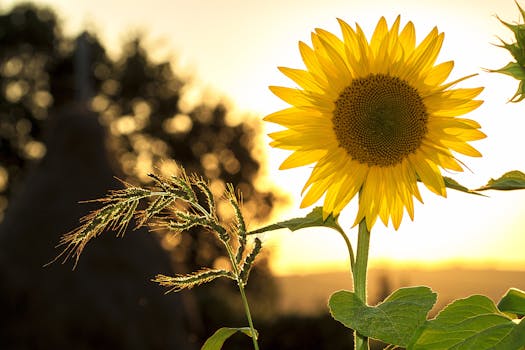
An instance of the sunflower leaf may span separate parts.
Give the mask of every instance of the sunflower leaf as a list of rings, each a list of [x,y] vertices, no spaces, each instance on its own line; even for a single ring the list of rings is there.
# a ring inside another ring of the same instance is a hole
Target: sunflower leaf
[[[513,170],[506,173],[497,179],[493,179],[489,180],[487,184],[480,188],[476,189],[476,191],[493,190],[512,190],[525,189],[525,173],[517,170]]]
[[[525,315],[525,292],[515,288],[510,288],[507,292],[499,302],[497,306],[499,310],[503,312],[507,312],[519,315]]]
[[[473,349],[500,349],[517,350],[525,346],[525,334],[524,329],[525,323],[518,324],[499,311],[490,299],[481,295],[474,295],[467,298],[454,301],[441,311],[435,319],[426,322],[424,326],[420,328],[416,335],[408,345],[407,350],[429,350],[452,349],[460,350]]]
[[[387,343],[405,347],[420,327],[425,324],[427,315],[436,301],[437,295],[427,287],[419,287],[401,288],[393,293],[377,306],[371,307],[364,304],[353,292],[345,291],[338,291],[329,298],[329,306],[332,317],[347,327],[355,330],[365,336],[383,341]]]
[[[309,213],[305,217],[295,218],[287,220],[266,226],[249,232],[248,234],[257,234],[270,231],[287,228],[292,231],[295,231],[303,228],[314,227],[326,227],[334,229],[340,232],[344,231],[339,225],[337,221],[337,217],[330,215],[325,219],[323,217],[322,207],[316,207]]]
[[[445,186],[448,188],[467,193],[471,194],[485,196],[482,194],[478,193],[473,190],[471,190],[464,186],[460,184],[455,180],[449,177],[443,177],[445,184]]]
[[[240,332],[245,334],[250,337],[253,337],[250,328],[246,327],[238,328],[224,327],[217,330],[212,336],[207,339],[205,343],[200,350],[220,350],[226,340],[234,334]],[[256,331],[255,336],[257,339],[258,335]]]
[[[510,333],[498,343],[496,347],[490,348],[493,349],[516,349],[516,350],[525,348],[525,321],[522,319],[519,324],[515,325]]]

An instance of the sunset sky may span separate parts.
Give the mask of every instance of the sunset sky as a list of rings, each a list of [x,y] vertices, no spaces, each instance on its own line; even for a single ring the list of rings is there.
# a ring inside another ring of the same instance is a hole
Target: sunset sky
[[[461,174],[445,174],[470,187],[477,187],[509,170],[517,169],[525,171],[525,102],[520,104],[506,103],[517,89],[518,82],[507,76],[485,72],[482,68],[500,68],[511,60],[510,54],[495,46],[499,37],[507,41],[513,41],[512,33],[497,21],[496,15],[510,22],[519,21],[519,13],[514,0],[396,0],[331,0],[327,1],[289,0],[248,1],[244,0],[147,0],[45,0],[35,2],[49,5],[57,11],[67,34],[74,35],[86,28],[95,31],[113,54],[122,42],[139,32],[144,34],[151,51],[160,58],[172,57],[180,75],[193,78],[194,95],[209,98],[216,96],[228,98],[238,113],[250,113],[255,119],[287,106],[269,92],[268,85],[295,86],[277,70],[277,66],[303,68],[297,45],[299,40],[309,43],[310,32],[319,26],[341,36],[336,18],[340,18],[351,24],[358,22],[369,36],[381,16],[385,16],[389,24],[400,14],[403,26],[409,20],[415,23],[418,42],[435,26],[445,33],[445,41],[438,62],[454,60],[456,64],[449,81],[475,72],[480,75],[461,83],[461,87],[486,87],[481,97],[486,103],[466,117],[479,121],[488,138],[473,144],[484,156],[479,159],[459,157],[470,169]],[[489,199],[448,190],[448,198],[440,198],[422,188],[423,204],[416,205],[414,223],[406,215],[398,232],[379,223],[373,229],[370,256],[372,265],[389,264],[401,265],[415,263],[433,267],[446,263],[461,266],[478,266],[500,268],[525,269],[525,191],[487,193]],[[333,231],[312,229],[292,233],[281,232],[264,235],[265,246],[273,248],[272,263],[277,273],[305,273],[327,269],[347,269],[347,256],[342,239]],[[289,152],[272,150],[264,146],[268,158],[267,177],[287,190],[293,201],[290,207],[276,215],[275,221],[303,215],[311,209],[299,210],[300,192],[311,168],[281,171],[276,169]],[[357,208],[354,200],[342,213],[340,220],[354,242],[357,234],[356,229],[349,230]],[[21,1],[4,1],[0,2],[2,11]],[[267,125],[265,132],[277,130],[277,126]],[[266,137],[261,140],[267,145],[270,139]]]

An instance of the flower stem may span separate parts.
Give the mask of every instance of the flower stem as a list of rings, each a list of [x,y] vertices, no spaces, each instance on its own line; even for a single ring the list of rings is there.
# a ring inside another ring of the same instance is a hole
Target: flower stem
[[[368,231],[365,217],[359,224],[356,259],[353,271],[354,293],[362,302],[366,304],[366,283],[368,259],[370,236],[370,232]],[[354,338],[355,350],[368,350],[369,348],[368,338],[355,331]]]
[[[354,272],[355,260],[355,258],[352,246],[350,241],[343,229],[338,226],[337,225],[336,229],[341,235],[345,242],[348,251],[350,263],[350,271],[353,275]]]
[[[245,293],[243,283],[242,281],[238,281],[238,284],[246,315],[252,336],[251,336],[255,350],[259,350],[258,342],[257,339],[257,334],[253,325],[253,323],[249,307]]]
[[[232,266],[233,271],[235,275],[241,296],[246,317],[247,317],[249,327],[251,332],[251,336],[254,348],[254,350],[259,350],[258,342],[257,338],[257,334],[254,327],[248,302],[247,299],[244,288],[244,281],[243,281],[238,267],[236,263],[235,257],[231,248],[227,242],[223,241],[229,256]]]

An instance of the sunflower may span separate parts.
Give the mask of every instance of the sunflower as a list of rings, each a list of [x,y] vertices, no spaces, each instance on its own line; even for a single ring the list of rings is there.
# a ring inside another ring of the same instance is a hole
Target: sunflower
[[[283,169],[315,164],[303,190],[302,207],[310,206],[324,195],[323,216],[336,215],[359,193],[359,206],[355,224],[365,219],[369,231],[379,216],[386,227],[390,220],[397,231],[405,209],[413,221],[414,213],[414,197],[422,203],[418,180],[436,194],[446,197],[446,189],[441,170],[463,171],[454,153],[477,157],[482,155],[467,142],[485,138],[477,121],[458,117],[477,108],[483,102],[474,99],[484,88],[450,88],[469,76],[444,84],[453,67],[453,60],[435,65],[445,35],[435,28],[416,46],[414,25],[409,21],[401,31],[399,15],[390,29],[385,19],[380,19],[369,42],[358,24],[355,29],[338,19],[344,39],[322,29],[316,29],[311,36],[313,47],[299,41],[299,48],[306,70],[279,67],[280,71],[296,83],[300,88],[270,86],[271,92],[292,106],[266,116],[265,121],[280,124],[287,129],[269,134],[272,139],[271,146],[294,152],[279,167]]]

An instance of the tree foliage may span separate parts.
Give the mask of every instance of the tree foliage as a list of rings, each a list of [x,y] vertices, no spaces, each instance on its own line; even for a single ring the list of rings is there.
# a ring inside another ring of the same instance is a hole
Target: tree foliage
[[[190,172],[201,174],[209,179],[214,194],[222,193],[230,182],[243,193],[246,218],[262,219],[268,216],[277,198],[270,192],[264,192],[253,185],[260,172],[260,160],[255,156],[254,147],[259,128],[258,123],[243,117],[234,122],[226,102],[197,101],[190,106],[182,105],[188,83],[175,72],[169,60],[161,61],[153,59],[140,35],[124,44],[117,58],[111,57],[94,32],[81,34],[85,47],[80,47],[78,38],[68,37],[62,33],[60,21],[52,10],[24,3],[0,15],[0,201],[0,221],[9,214],[9,206],[24,187],[29,174],[45,158],[48,147],[46,133],[58,112],[88,97],[89,106],[106,132],[106,143],[116,176],[131,184],[150,185],[152,180],[146,174],[153,173],[168,175],[177,170],[169,160],[180,164]],[[169,249],[174,270],[183,274],[202,266],[215,267],[225,255],[218,243],[207,235],[199,234],[201,229],[195,226],[189,234],[175,240],[163,237],[162,232],[158,232],[162,246]],[[224,315],[236,315],[228,310],[237,302],[235,289],[218,283],[211,294],[208,286],[193,294],[205,304],[202,309],[190,307],[201,303],[190,302],[187,311],[197,318],[193,331],[198,336],[206,336],[224,321]],[[276,292],[273,281],[263,257],[251,274],[252,286],[247,292],[265,303],[258,303],[262,314],[269,311]],[[88,69],[84,76],[78,70],[79,60],[88,60]],[[232,213],[218,209],[225,219],[233,218]],[[72,207],[77,203],[63,203]]]

